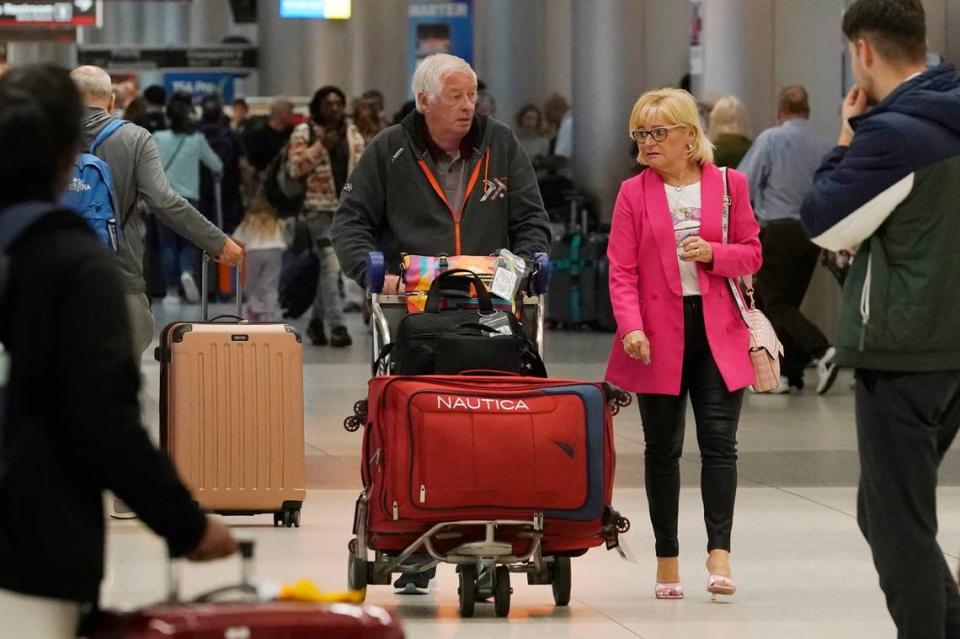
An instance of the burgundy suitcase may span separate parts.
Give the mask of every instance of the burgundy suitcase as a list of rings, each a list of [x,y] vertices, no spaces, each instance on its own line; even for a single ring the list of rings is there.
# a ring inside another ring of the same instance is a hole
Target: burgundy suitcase
[[[398,620],[382,608],[347,604],[324,604],[271,601],[257,601],[256,588],[249,580],[250,565],[252,558],[252,542],[241,543],[244,557],[244,579],[240,585],[211,592],[192,603],[182,603],[177,595],[176,572],[171,569],[171,602],[150,606],[128,614],[98,613],[80,633],[81,639],[315,639],[320,637],[332,639],[403,639],[404,634]]]

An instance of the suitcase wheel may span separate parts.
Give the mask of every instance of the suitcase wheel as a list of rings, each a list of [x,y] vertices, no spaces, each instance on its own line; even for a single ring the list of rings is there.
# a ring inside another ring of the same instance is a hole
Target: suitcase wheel
[[[349,432],[357,432],[363,425],[363,423],[355,414],[345,418],[343,425],[345,430]]]
[[[558,556],[554,558],[552,587],[555,604],[560,607],[564,607],[568,605],[571,597],[572,581],[572,574],[571,561],[569,557],[564,557]]]
[[[300,528],[300,510],[284,510],[286,511],[274,512],[274,527],[280,526],[288,528],[296,527]]]
[[[459,598],[459,613],[462,618],[470,618],[474,616],[476,597],[476,585],[478,574],[477,565],[465,564],[459,567],[459,586],[458,590]]]
[[[510,585],[510,574],[507,566],[497,566],[495,573],[494,603],[495,611],[497,617],[504,617],[508,616],[510,609],[510,602],[512,593],[512,589]]]

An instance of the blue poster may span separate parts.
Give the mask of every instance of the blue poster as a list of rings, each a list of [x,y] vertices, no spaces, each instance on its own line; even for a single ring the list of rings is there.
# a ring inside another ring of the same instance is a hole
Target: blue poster
[[[420,61],[431,54],[439,52],[449,53],[462,58],[472,65],[473,61],[473,49],[472,0],[410,0],[408,19],[408,71],[411,78]]]
[[[202,72],[200,73],[179,72],[164,74],[164,87],[168,95],[178,91],[184,91],[193,95],[194,104],[198,104],[203,97],[210,94],[216,94],[220,96],[223,104],[231,104],[234,98],[234,85],[237,75],[230,73]]]

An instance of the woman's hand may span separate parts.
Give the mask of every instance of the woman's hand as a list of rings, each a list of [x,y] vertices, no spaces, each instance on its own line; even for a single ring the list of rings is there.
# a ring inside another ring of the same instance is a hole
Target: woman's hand
[[[681,244],[683,252],[680,258],[684,261],[695,261],[710,264],[713,260],[713,252],[710,243],[698,236],[692,236],[683,240]]]
[[[635,330],[626,334],[622,339],[623,348],[627,355],[634,359],[639,359],[645,364],[649,365],[651,361],[651,352],[650,343],[643,331],[639,330]]]

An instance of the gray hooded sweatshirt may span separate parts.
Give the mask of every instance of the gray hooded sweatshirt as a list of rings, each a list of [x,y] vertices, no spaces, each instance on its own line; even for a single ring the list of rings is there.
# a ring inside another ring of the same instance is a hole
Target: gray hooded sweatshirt
[[[146,289],[143,273],[143,262],[145,227],[144,215],[137,206],[138,199],[142,198],[147,208],[160,221],[210,255],[217,256],[221,253],[227,236],[171,188],[166,178],[154,139],[146,129],[128,122],[105,140],[97,150],[97,155],[110,166],[125,237],[120,250],[120,269],[125,293],[142,294]],[[83,123],[85,148],[113,117],[103,109],[87,108]]]

